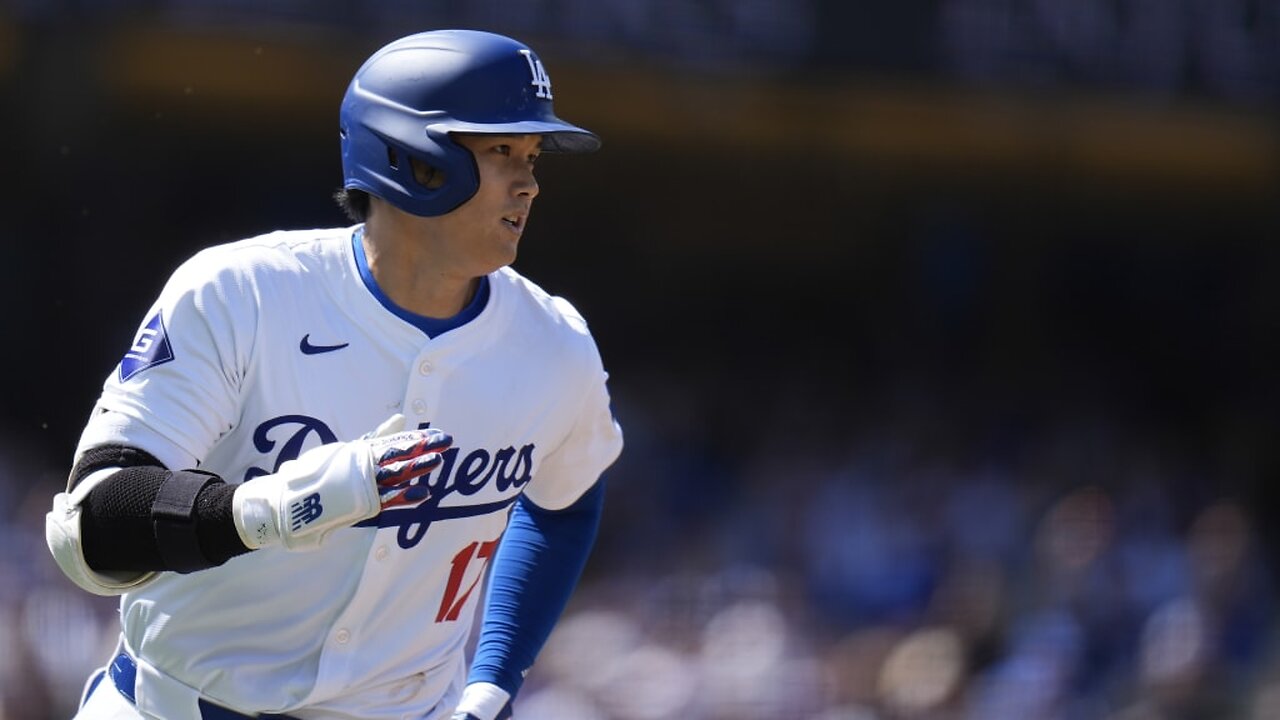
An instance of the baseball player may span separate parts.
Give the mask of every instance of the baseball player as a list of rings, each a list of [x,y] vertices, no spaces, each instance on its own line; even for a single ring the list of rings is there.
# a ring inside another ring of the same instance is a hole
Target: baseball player
[[[380,720],[503,717],[574,587],[595,538],[604,492],[600,477],[622,449],[597,348],[580,313],[510,268],[539,188],[532,171],[540,152],[592,152],[599,138],[555,116],[551,81],[539,57],[520,41],[484,32],[450,30],[412,34],[380,49],[355,73],[341,105],[340,128],[344,182],[338,201],[356,224],[350,227],[277,232],[203,250],[173,273],[102,391],[77,447],[66,493],[57,494],[45,527],[50,551],[66,575],[89,592],[120,596],[121,638],[109,665],[89,679],[77,718],[231,719],[270,716]],[[476,655],[468,667],[464,649],[478,605],[485,606]]]

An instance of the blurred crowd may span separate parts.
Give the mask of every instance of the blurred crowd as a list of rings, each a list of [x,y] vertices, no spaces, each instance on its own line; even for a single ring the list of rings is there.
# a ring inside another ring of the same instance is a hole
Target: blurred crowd
[[[850,436],[845,444],[825,438],[810,446],[768,434],[746,441],[735,460],[716,461],[705,452],[684,452],[666,440],[668,406],[659,399],[626,412],[629,451],[612,473],[606,524],[581,588],[527,681],[516,715],[524,720],[656,720],[660,718],[856,720],[1163,720],[1280,717],[1280,673],[1272,617],[1274,591],[1246,501],[1217,491],[1223,478],[1200,476],[1103,423],[1066,425],[976,460],[960,460],[942,443],[899,430]],[[0,717],[10,720],[70,717],[85,677],[108,658],[116,633],[113,601],[81,593],[61,577],[42,546],[42,515],[61,470],[23,467],[10,447],[2,458],[0,572]]]
[[[1280,676],[1272,618],[1274,593],[1250,511],[1239,498],[1213,491],[1222,478],[1196,477],[1122,437],[1088,437],[1095,428],[1063,427],[1027,447],[973,464],[951,463],[918,437],[872,437],[810,453],[802,463],[767,442],[745,448],[744,472],[728,479],[727,501],[698,520],[682,522],[672,505],[696,502],[698,478],[687,476],[654,482],[673,469],[660,458],[640,473],[647,480],[613,494],[629,538],[615,538],[611,547],[630,552],[596,558],[592,576],[531,677],[522,704],[526,717],[589,719],[724,718],[805,718],[817,720],[1170,720],[1280,718]],[[632,445],[633,463],[659,457],[658,448]]]

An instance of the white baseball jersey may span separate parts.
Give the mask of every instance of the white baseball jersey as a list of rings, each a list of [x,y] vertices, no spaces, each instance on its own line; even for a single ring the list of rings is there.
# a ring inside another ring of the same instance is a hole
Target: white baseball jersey
[[[236,484],[273,471],[283,462],[323,443],[356,439],[398,411],[414,426],[428,423],[455,438],[440,467],[424,478],[433,491],[422,506],[387,510],[359,526],[338,530],[315,552],[289,552],[277,546],[233,558],[222,566],[185,575],[170,573],[120,600],[124,644],[138,660],[138,708],[172,720],[193,716],[195,693],[231,708],[311,717],[438,717],[451,711],[465,677],[464,647],[481,593],[477,591],[515,500],[522,492],[540,507],[558,509],[573,503],[619,455],[623,439],[611,413],[601,359],[584,321],[568,302],[549,295],[509,267],[490,274],[488,303],[472,321],[430,339],[376,290],[353,243],[353,228],[275,233],[202,251],[177,270],[146,318],[131,350],[107,381],[77,450],[116,442],[147,450],[172,469],[200,467]]]

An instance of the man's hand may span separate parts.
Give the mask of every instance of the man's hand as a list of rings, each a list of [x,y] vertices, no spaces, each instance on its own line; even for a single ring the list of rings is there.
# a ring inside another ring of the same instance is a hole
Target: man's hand
[[[429,497],[428,487],[424,484],[417,484],[413,481],[434,469],[441,461],[440,452],[448,448],[452,441],[451,437],[437,430],[414,430],[395,434],[387,437],[373,437],[368,441],[376,462],[375,479],[382,509],[417,505]]]
[[[507,691],[491,683],[485,682],[472,682],[465,687],[460,701],[450,720],[508,720],[512,717],[511,696]]]
[[[277,472],[245,482],[233,494],[233,514],[242,542],[253,549],[280,543],[290,550],[310,550],[318,547],[333,530],[373,517],[384,507],[402,507],[420,503],[428,497],[427,487],[412,482],[441,464],[440,452],[450,447],[452,437],[436,429],[403,431],[404,417],[396,414],[370,434],[351,442],[329,444],[307,451],[294,460],[283,463]]]

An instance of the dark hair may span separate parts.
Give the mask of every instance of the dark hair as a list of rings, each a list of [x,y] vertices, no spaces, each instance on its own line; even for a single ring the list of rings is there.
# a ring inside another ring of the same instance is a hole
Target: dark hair
[[[344,213],[351,221],[359,223],[367,220],[370,207],[370,197],[368,193],[357,189],[341,189],[334,193],[333,198]]]

